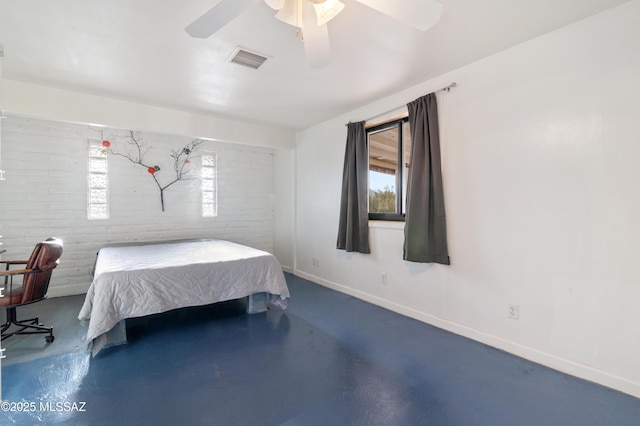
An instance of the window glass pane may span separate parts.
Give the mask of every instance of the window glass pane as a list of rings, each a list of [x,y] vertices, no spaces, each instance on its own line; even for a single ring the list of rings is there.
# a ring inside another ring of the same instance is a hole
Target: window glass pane
[[[202,195],[202,202],[205,204],[209,204],[213,203],[214,199],[214,195],[213,192],[203,192]]]
[[[87,215],[89,219],[109,219],[108,192],[108,178],[107,173],[108,169],[107,150],[102,145],[102,140],[89,140],[87,183]]]
[[[214,175],[214,168],[210,167],[203,167],[202,170],[202,178],[203,180],[208,179],[213,179]]]
[[[202,182],[202,191],[206,191],[210,192],[214,190],[214,181],[211,179],[203,179]]]
[[[89,171],[92,173],[106,173],[107,171],[107,160],[105,159],[91,158],[89,161]]]
[[[105,174],[90,174],[89,178],[90,180],[89,184],[91,189],[92,188],[106,189],[107,185],[107,175]]]
[[[399,133],[398,127],[394,127],[377,132],[369,134],[369,212],[374,213],[397,213],[397,196],[398,166]]]
[[[90,146],[90,150],[89,155],[90,157],[105,158],[107,157],[107,150],[99,144],[93,143]]]
[[[89,206],[89,218],[92,219],[106,219],[109,217],[107,205],[104,205],[94,204]]]
[[[215,215],[215,209],[213,204],[203,204],[202,207],[202,215],[206,217],[216,216]]]
[[[202,166],[205,167],[211,167],[215,166],[214,161],[214,156],[212,155],[206,155],[206,154],[202,156]]]
[[[104,189],[91,189],[90,192],[90,198],[89,202],[92,204],[106,204],[107,202],[107,191]]]
[[[411,149],[412,145],[411,141],[410,126],[408,121],[403,124],[404,157],[405,159],[403,178],[403,189],[402,193],[404,194],[403,200],[403,212],[406,212],[406,203],[407,185],[408,181],[409,171],[411,160]]]
[[[202,205],[202,215],[205,217],[213,217],[217,216],[216,177],[216,153],[205,153],[202,155],[201,170],[201,183]]]

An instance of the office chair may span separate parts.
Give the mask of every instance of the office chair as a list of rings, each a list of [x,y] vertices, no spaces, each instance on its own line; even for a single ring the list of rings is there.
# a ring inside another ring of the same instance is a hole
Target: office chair
[[[0,307],[6,308],[7,314],[7,322],[0,327],[1,341],[14,335],[25,334],[47,334],[45,338],[47,343],[54,342],[53,327],[46,327],[40,324],[38,317],[18,321],[16,311],[17,307],[37,302],[46,299],[49,284],[53,269],[57,268],[63,249],[62,241],[55,238],[50,238],[45,241],[37,244],[28,261],[14,260],[0,261],[0,264],[6,264],[5,270],[0,270],[0,277],[4,277],[4,297],[0,297]],[[19,327],[16,331],[7,332],[12,325]],[[17,265],[24,265],[22,269],[11,269]]]

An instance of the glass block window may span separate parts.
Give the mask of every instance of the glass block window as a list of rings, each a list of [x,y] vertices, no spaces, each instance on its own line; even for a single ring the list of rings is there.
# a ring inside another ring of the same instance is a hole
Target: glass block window
[[[102,145],[102,141],[94,140],[89,140],[88,176],[87,194],[88,206],[87,211],[89,219],[109,219],[108,174],[108,165],[107,150]]]
[[[213,217],[217,216],[217,157],[215,153],[202,153],[201,176],[202,209],[202,217]]]

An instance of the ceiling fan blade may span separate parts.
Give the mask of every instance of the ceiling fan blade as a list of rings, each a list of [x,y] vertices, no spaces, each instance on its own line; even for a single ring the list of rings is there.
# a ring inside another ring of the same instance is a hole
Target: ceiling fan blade
[[[270,7],[275,10],[279,10],[282,9],[285,3],[285,0],[265,0],[266,4]]]
[[[436,24],[440,19],[444,5],[434,0],[397,0],[393,1],[383,0],[355,0],[369,7],[398,20],[419,30],[424,31]]]
[[[222,1],[190,24],[184,30],[192,37],[205,39],[211,36],[235,18],[248,7],[259,0],[222,0]]]
[[[303,32],[305,52],[306,57],[309,68],[317,69],[322,68],[329,64],[331,59],[328,29],[326,24],[318,25],[314,8],[311,4],[305,4],[303,15],[304,23]]]

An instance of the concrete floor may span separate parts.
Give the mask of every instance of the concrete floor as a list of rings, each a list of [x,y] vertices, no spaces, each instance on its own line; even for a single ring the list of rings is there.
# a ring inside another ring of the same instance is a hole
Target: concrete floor
[[[82,349],[82,342],[71,337],[60,354],[50,355],[68,326],[70,337],[82,330],[79,324],[56,326],[56,341],[42,351],[43,336],[30,337],[42,357],[3,366],[3,395],[6,401],[34,403],[34,412],[0,412],[0,424],[137,425],[543,425],[639,425],[640,400],[569,376],[338,293],[293,276],[286,275],[292,297],[288,310],[246,315],[242,303],[232,302],[175,311],[128,322],[129,344],[105,350],[92,360]],[[77,314],[79,307],[76,299],[69,299],[68,306],[63,299],[56,309]],[[19,348],[16,341],[10,354]]]
[[[18,308],[17,313],[18,320],[37,317],[44,326],[53,326],[55,339],[51,344],[45,342],[45,335],[16,335],[2,341],[2,347],[6,349],[6,358],[2,360],[2,365],[7,366],[15,363],[27,361],[47,356],[65,353],[87,352],[87,345],[84,340],[86,329],[78,320],[78,314],[84,301],[85,294],[58,298],[49,298],[44,301]],[[5,313],[2,309],[2,324],[6,319]],[[14,331],[14,326],[8,331]]]

